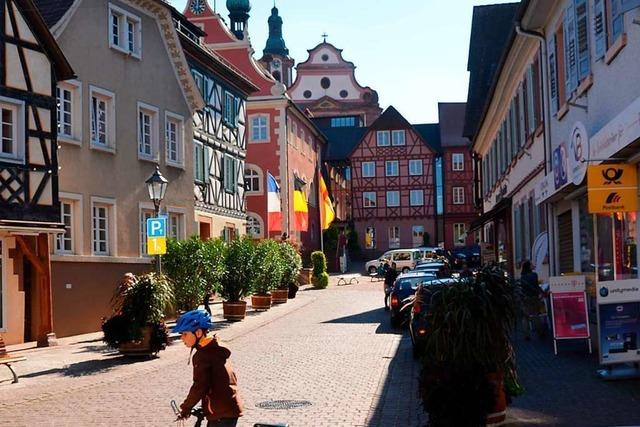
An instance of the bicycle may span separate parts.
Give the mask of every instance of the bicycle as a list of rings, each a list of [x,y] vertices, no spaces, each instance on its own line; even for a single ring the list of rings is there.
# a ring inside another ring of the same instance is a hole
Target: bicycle
[[[191,415],[197,418],[194,427],[202,427],[205,417],[204,410],[200,407],[191,409]],[[179,422],[181,426],[184,425],[185,419],[179,418],[180,414],[179,408],[175,400],[171,400],[171,406],[177,418],[176,418],[175,422]],[[289,427],[289,423],[278,423],[274,424],[260,423],[255,423],[253,427]]]

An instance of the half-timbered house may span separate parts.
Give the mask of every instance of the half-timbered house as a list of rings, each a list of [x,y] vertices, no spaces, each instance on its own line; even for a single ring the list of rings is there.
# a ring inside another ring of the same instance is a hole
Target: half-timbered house
[[[52,258],[54,317],[55,331],[62,336],[99,330],[101,317],[111,313],[109,304],[115,287],[125,272],[141,273],[152,268],[151,260],[146,254],[146,219],[154,215],[154,206],[149,197],[145,182],[158,166],[169,182],[160,211],[168,217],[168,237],[182,238],[194,234],[193,161],[192,115],[205,104],[193,79],[174,24],[174,20],[191,25],[163,0],[37,0],[37,4],[64,52],[76,67],[77,78],[58,84],[60,163],[60,204],[66,232],[56,240]]]
[[[435,230],[435,200],[434,163],[437,152],[431,139],[439,139],[438,124],[423,126],[420,132],[406,120],[392,105],[372,124],[348,157],[351,167],[352,217],[360,240],[360,244],[366,254],[373,255],[390,249],[422,246],[433,238]]]
[[[53,334],[51,275],[48,237],[64,230],[60,217],[56,131],[56,81],[73,78],[73,71],[31,0],[3,0],[1,9],[2,37],[0,44],[0,162],[0,332],[7,344],[37,340],[39,345],[47,345]]]

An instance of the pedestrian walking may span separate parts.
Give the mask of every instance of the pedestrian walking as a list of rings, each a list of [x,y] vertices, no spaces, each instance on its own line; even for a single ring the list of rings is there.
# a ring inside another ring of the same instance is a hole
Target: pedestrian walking
[[[207,336],[208,330],[212,328],[211,318],[204,310],[193,310],[183,314],[172,331],[181,333],[181,338],[185,346],[196,352],[193,356],[193,382],[187,397],[180,406],[180,413],[179,420],[187,419],[191,415],[191,411],[196,404],[201,401],[203,410],[208,422],[207,427],[233,427],[237,425],[238,419],[242,415],[243,406],[238,394],[237,379],[229,359],[231,353],[227,348],[220,345],[215,335],[211,337]]]
[[[207,292],[204,298],[203,302],[204,308],[208,313],[211,317],[212,314],[210,306],[210,300],[212,296],[212,294],[211,292]]]
[[[544,332],[543,325],[540,324],[541,318],[546,315],[546,308],[544,304],[544,293],[540,287],[538,281],[538,276],[536,272],[532,270],[532,265],[529,260],[525,260],[522,264],[521,270],[520,283],[522,297],[523,313],[523,325],[525,333],[525,339],[530,339],[530,334],[534,328],[540,337]]]
[[[388,263],[385,264],[387,267],[385,274],[384,285],[384,294],[385,292],[384,298],[385,310],[389,310],[389,296],[393,287],[393,285],[398,276],[398,273],[396,269],[397,266],[395,262],[390,265],[390,268]]]

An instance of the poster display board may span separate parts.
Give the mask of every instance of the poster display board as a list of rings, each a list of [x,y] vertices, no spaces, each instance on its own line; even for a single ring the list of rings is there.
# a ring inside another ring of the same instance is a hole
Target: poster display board
[[[640,350],[638,344],[638,340],[640,336],[640,279],[632,279],[628,280],[598,282],[597,298],[598,308],[598,328],[600,348],[600,364],[608,364],[635,362],[640,361]]]
[[[586,339],[589,343],[589,352],[591,352],[591,347],[588,314],[585,287],[585,275],[571,275],[569,276],[555,276],[549,278],[549,289],[551,293],[551,309],[553,322],[554,348],[555,353],[557,354],[557,345],[556,340],[577,339]]]

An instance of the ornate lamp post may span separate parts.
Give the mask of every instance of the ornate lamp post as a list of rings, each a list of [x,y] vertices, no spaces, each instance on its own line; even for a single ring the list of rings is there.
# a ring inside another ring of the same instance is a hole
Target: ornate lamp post
[[[154,217],[159,217],[160,205],[165,196],[168,181],[161,173],[157,164],[156,169],[152,175],[145,181],[147,185],[149,196],[154,205]],[[161,259],[160,255],[156,255],[156,271],[159,275],[161,272]]]

